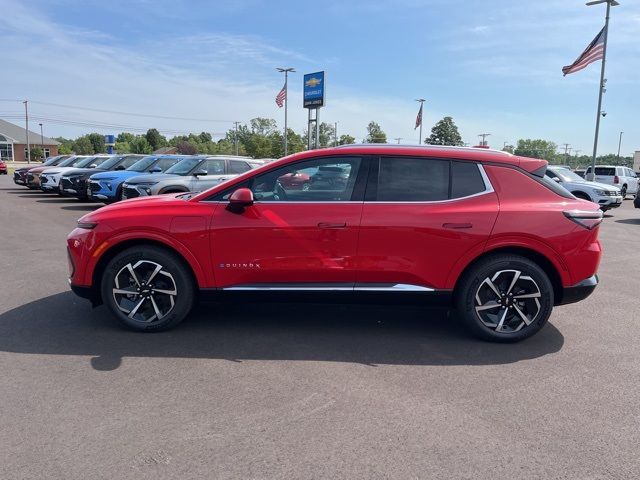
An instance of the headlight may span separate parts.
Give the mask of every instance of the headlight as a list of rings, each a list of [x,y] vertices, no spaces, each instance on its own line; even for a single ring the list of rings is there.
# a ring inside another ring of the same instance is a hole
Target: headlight
[[[151,187],[156,184],[154,183],[142,183],[144,184],[139,184],[135,185],[135,188],[139,190],[137,191],[143,192],[148,195],[151,195]]]
[[[593,191],[596,195],[603,196],[607,194],[608,193],[604,190],[599,190],[597,189]]]

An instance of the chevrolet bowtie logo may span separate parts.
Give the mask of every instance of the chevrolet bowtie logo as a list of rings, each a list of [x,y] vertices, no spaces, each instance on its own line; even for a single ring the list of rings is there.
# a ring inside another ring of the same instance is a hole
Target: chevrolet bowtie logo
[[[318,78],[313,77],[311,78],[305,82],[305,86],[313,88],[320,84],[322,81],[322,80]]]

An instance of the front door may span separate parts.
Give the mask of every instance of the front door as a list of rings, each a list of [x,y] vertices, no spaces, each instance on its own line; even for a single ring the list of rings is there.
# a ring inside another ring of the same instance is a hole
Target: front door
[[[359,226],[363,205],[362,201],[368,165],[364,158],[348,156],[342,157],[334,156],[301,161],[268,171],[253,178],[243,185],[253,190],[255,203],[239,212],[230,210],[225,200],[236,187],[224,193],[212,220],[211,247],[217,287],[229,288],[300,290],[352,289],[355,281],[355,259]],[[303,186],[286,181],[294,175],[302,175],[309,180]]]

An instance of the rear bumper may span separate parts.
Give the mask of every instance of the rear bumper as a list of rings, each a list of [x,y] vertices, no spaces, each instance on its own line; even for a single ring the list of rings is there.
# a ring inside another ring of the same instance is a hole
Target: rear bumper
[[[562,299],[557,305],[564,305],[578,302],[585,299],[593,293],[599,282],[598,275],[594,275],[576,284],[568,287],[564,287]]]

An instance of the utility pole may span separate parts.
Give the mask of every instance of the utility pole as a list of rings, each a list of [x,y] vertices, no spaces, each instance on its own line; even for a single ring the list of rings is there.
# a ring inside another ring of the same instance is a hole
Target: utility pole
[[[624,132],[622,131],[621,130],[619,137],[619,143],[618,148],[617,157],[618,165],[620,162],[620,154],[621,146],[622,136]]]
[[[568,165],[568,152],[571,150],[570,145],[571,144],[566,143],[562,145],[564,146],[564,149],[565,161]]]
[[[576,150],[573,150],[575,160],[576,158],[575,164],[575,168],[578,168],[579,164],[578,163],[578,157],[580,152],[581,154],[582,150],[578,149],[574,149]]]
[[[603,50],[598,101],[593,151],[591,166],[591,171],[586,179],[593,181],[595,180],[595,168],[597,153],[600,123],[600,119],[602,114],[602,97],[605,90],[606,81],[605,76],[606,57],[607,51],[610,10],[611,6],[618,6],[619,2],[616,0],[594,0],[586,3],[587,6],[591,6],[603,3],[606,3],[605,26],[604,33]]]
[[[43,124],[41,123],[39,123],[40,128],[41,132],[41,143],[42,159],[44,160],[46,159],[44,149]]]
[[[418,99],[415,100],[420,103],[419,118],[419,140],[418,144],[422,146],[422,135],[423,115],[423,105],[426,100],[422,98]]]
[[[334,141],[335,145],[333,146],[338,146],[338,137],[337,133],[338,129],[338,122],[335,122],[334,125]]]
[[[241,122],[235,121],[234,123],[235,127],[234,142],[235,151],[235,155],[238,156],[239,154],[238,135],[238,124]]]
[[[277,70],[285,75],[285,82],[284,86],[285,94],[284,102],[285,114],[284,137],[284,155],[287,156],[288,154],[288,121],[287,117],[288,113],[288,73],[296,71],[292,68],[277,68]]]
[[[397,141],[397,144],[400,144],[400,142],[402,139],[402,137],[398,137],[393,139]]]
[[[482,138],[480,145],[482,146],[486,146],[487,145],[486,138],[487,137],[491,135],[490,133],[482,133],[477,135]]]
[[[25,128],[27,152],[27,163],[30,164],[30,155],[29,134],[28,113],[28,102],[26,99],[23,103],[25,107]]]

